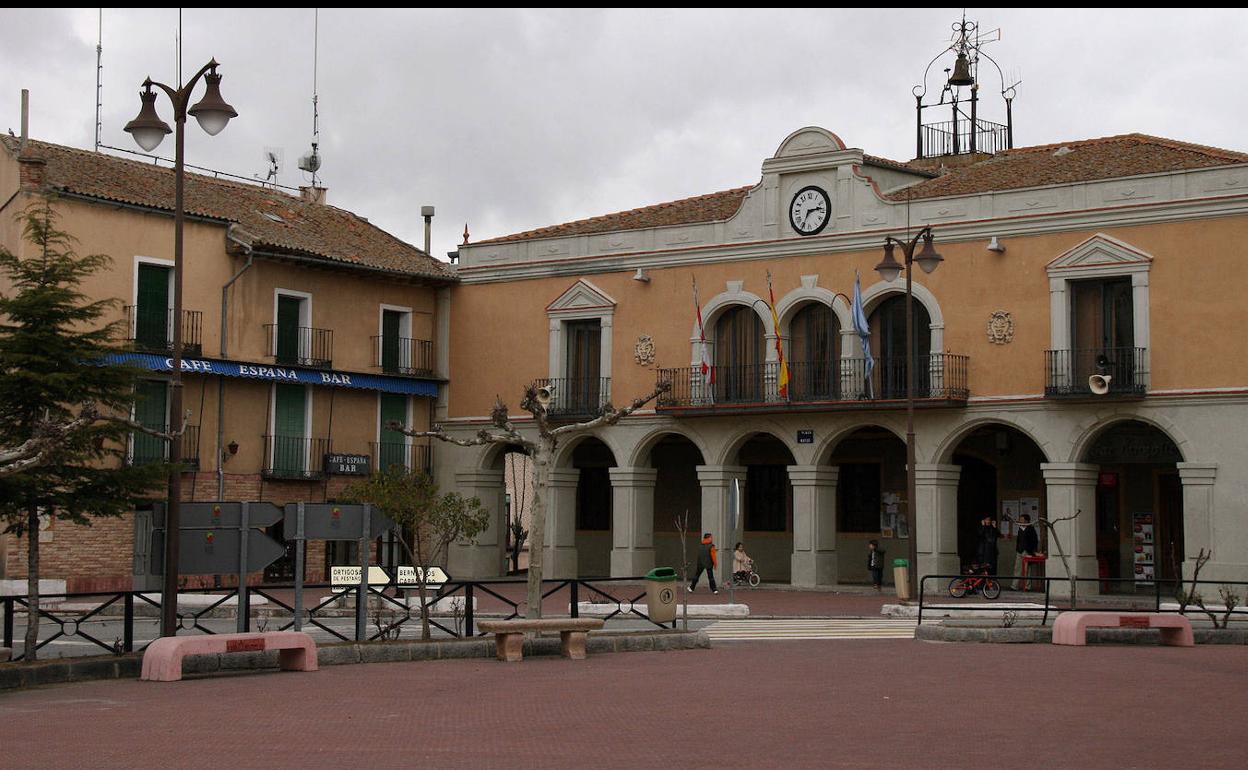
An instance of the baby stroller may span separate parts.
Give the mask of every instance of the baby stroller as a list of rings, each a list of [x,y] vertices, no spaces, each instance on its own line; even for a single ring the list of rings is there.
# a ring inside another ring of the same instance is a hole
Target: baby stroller
[[[761,577],[757,572],[755,566],[755,561],[749,558],[748,565],[748,571],[738,571],[733,573],[732,578],[732,582],[733,586],[743,586],[748,584],[752,588],[758,587],[761,582]]]

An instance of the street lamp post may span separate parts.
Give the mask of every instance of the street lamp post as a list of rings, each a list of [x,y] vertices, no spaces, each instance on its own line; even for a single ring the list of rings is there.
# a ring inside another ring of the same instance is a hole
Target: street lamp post
[[[925,227],[908,242],[887,235],[884,247],[884,259],[874,268],[887,283],[896,280],[903,268],[893,257],[894,246],[900,247],[904,256],[904,268],[906,275],[906,338],[905,353],[906,357],[907,455],[907,490],[906,513],[909,538],[908,556],[909,560],[908,581],[909,596],[912,601],[917,597],[918,571],[917,559],[916,496],[916,454],[914,424],[914,367],[912,267],[916,260],[925,273],[931,274],[943,259],[933,248],[933,234],[930,227]],[[924,246],[918,255],[914,253],[921,238]]]
[[[124,127],[142,149],[149,152],[155,149],[172,129],[155,113],[156,87],[165,92],[172,102],[176,127],[175,138],[174,283],[173,296],[170,423],[182,424],[182,320],[184,185],[184,130],[187,114],[192,115],[209,135],[217,135],[237,113],[220,95],[219,86],[222,76],[216,73],[218,63],[213,59],[203,67],[182,87],[175,89],[147,78],[140,93],[141,107],[139,115]],[[164,576],[161,601],[161,636],[173,636],[177,630],[177,606],[181,480],[181,433],[170,440],[169,459],[172,469],[169,479],[166,510]],[[206,83],[205,95],[198,103],[188,108],[192,91],[202,76]]]

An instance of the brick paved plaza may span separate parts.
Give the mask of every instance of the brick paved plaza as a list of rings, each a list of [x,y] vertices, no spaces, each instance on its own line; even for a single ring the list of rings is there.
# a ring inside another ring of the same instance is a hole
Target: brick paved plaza
[[[1248,650],[1241,647],[1166,648],[1143,646],[1058,647],[937,644],[903,641],[731,642],[700,651],[598,655],[582,662],[532,657],[519,664],[474,660],[330,667],[314,674],[261,673],[166,683],[102,681],[0,694],[0,739],[8,768],[471,768],[514,767],[572,768],[953,767],[1242,767]]]

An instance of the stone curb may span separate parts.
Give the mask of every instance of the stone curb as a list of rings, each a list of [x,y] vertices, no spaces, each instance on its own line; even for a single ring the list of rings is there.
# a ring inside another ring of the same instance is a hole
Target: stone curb
[[[401,662],[495,657],[495,643],[492,636],[461,640],[405,641],[362,643],[348,642],[317,647],[319,666],[366,663]],[[128,655],[54,659],[31,664],[13,663],[0,664],[0,691],[63,683],[107,679],[137,679],[141,672],[142,653],[133,653]],[[621,652],[710,649],[710,639],[704,631],[661,631],[651,632],[608,633],[589,636],[586,651],[590,654]],[[278,651],[189,656],[184,662],[183,673],[189,675],[262,669],[278,669]],[[556,636],[525,639],[523,651],[525,656],[560,656],[560,639]]]
[[[992,628],[936,624],[925,624],[916,627],[914,639],[924,641],[1012,644],[1027,643],[1052,644],[1052,628],[1036,626],[1013,627],[1009,628],[999,627]],[[1160,643],[1160,632],[1155,629],[1136,629],[1090,628],[1087,632],[1088,643],[1156,645]],[[1241,645],[1248,644],[1248,629],[1227,629],[1195,628],[1193,632],[1195,643],[1200,644],[1222,644]]]

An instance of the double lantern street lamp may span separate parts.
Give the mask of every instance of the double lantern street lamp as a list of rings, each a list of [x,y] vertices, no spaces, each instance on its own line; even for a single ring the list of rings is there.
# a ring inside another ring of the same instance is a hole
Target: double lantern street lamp
[[[176,89],[147,78],[140,93],[141,107],[139,115],[124,128],[144,151],[152,152],[170,132],[175,132],[174,272],[170,411],[171,423],[177,422],[180,428],[169,431],[178,433],[169,441],[169,462],[173,467],[169,478],[166,510],[164,576],[161,603],[161,636],[173,636],[177,629],[177,597],[179,566],[179,541],[181,482],[180,464],[182,451],[180,430],[183,400],[181,371],[183,339],[182,310],[184,197],[184,129],[188,113],[195,118],[208,135],[218,135],[237,113],[220,95],[219,86],[222,76],[216,73],[218,63],[213,59],[203,67],[184,85]],[[156,93],[154,86],[164,91],[173,104],[176,130],[172,131],[155,110]],[[206,81],[205,97],[188,109],[191,94],[201,77]]]
[[[916,363],[914,359],[912,269],[916,261],[924,272],[930,275],[944,259],[933,247],[933,234],[930,227],[925,227],[908,242],[887,236],[884,247],[884,258],[875,268],[884,281],[891,282],[897,279],[903,269],[903,264],[897,262],[894,256],[895,247],[900,247],[904,257],[904,268],[906,275],[906,316],[905,320],[906,336],[905,355],[907,424],[906,447],[907,490],[906,513],[909,538],[908,551],[908,588],[910,601],[916,600],[918,582],[916,508],[916,455],[914,425],[914,371]],[[922,249],[916,256],[915,251],[921,238],[923,244]]]

